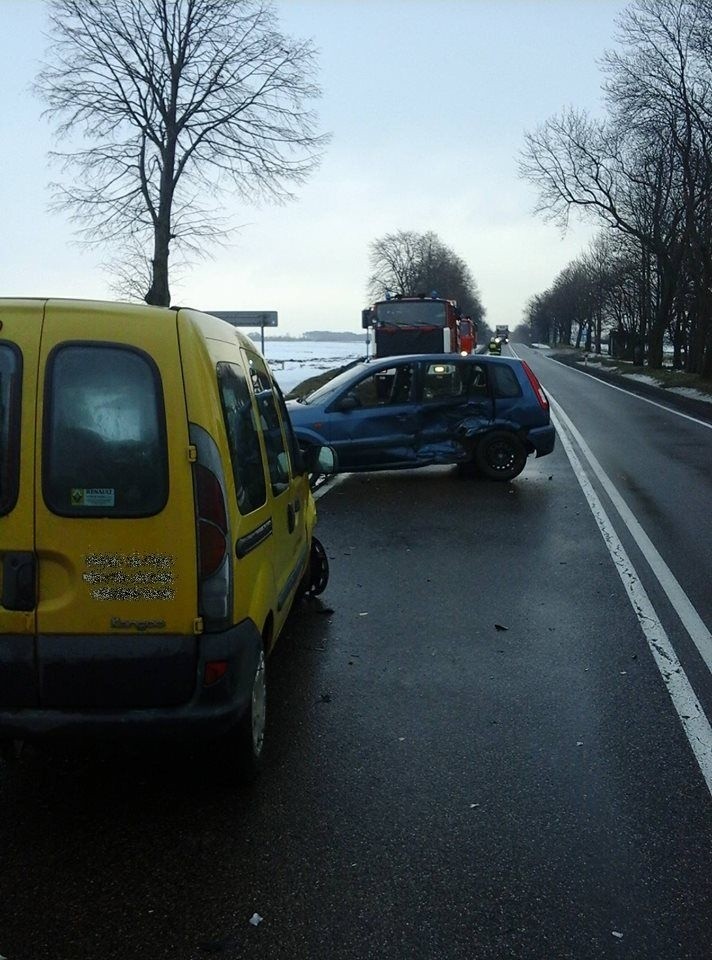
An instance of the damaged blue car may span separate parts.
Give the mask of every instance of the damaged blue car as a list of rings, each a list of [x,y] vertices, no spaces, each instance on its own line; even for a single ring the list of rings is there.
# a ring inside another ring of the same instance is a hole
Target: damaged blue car
[[[467,356],[435,354],[392,357],[356,363],[310,394],[288,402],[289,412],[300,447],[331,445],[338,457],[338,471],[367,471],[412,468],[437,464],[470,464],[485,477],[508,481],[520,474],[530,453],[540,457],[553,451],[555,440],[547,396],[531,368],[521,359],[481,355]]]

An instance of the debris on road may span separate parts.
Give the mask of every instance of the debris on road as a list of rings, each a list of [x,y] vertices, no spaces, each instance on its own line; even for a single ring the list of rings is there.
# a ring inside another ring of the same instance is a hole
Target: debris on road
[[[495,623],[495,629],[498,631],[507,631],[509,628],[505,626],[498,623]]]
[[[618,939],[623,939],[623,933],[616,931],[612,931],[612,936]]]
[[[250,924],[256,927],[265,919],[256,912],[252,916],[249,921]]]

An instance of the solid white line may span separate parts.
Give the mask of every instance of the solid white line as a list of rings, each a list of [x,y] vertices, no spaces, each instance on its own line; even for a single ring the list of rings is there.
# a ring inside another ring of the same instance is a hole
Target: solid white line
[[[626,591],[657,667],[664,682],[711,795],[712,791],[712,728],[699,703],[698,699],[633,565],[630,560],[585,472],[571,443],[554,416],[554,421],[560,441],[566,453]]]
[[[317,500],[332,490],[350,476],[350,473],[343,473],[334,475],[317,489],[313,494],[314,500]]]
[[[689,415],[685,414],[670,407],[642,396],[622,387],[612,384],[577,367],[573,367],[548,355],[544,355],[547,359],[551,360],[590,378],[598,383],[637,399],[655,406],[667,412],[688,420],[709,429],[712,429],[712,424],[706,422]]]
[[[575,426],[556,400],[548,393],[549,399],[559,418],[567,427],[642,553],[708,668],[712,673],[712,635],[672,572],[663,559],[611,481]]]

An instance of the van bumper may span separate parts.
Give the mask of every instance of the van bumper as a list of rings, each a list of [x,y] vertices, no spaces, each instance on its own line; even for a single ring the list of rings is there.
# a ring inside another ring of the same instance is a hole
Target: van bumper
[[[45,708],[41,706],[0,706],[0,739],[51,740],[82,740],[97,739],[111,741],[152,740],[175,740],[184,741],[210,739],[228,731],[242,718],[250,702],[254,672],[263,645],[260,633],[253,621],[246,620],[222,633],[200,635],[198,642],[194,689],[190,699],[178,705],[153,707],[80,707]],[[206,662],[225,660],[229,666],[221,679],[207,686],[203,683]]]

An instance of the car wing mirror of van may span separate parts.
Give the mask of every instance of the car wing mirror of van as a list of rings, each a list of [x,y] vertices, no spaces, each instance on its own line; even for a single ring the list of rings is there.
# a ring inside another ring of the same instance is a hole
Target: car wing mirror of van
[[[340,412],[348,412],[358,408],[362,405],[354,393],[348,393],[338,400],[335,406],[335,409]]]
[[[336,454],[333,448],[327,445],[318,446],[314,445],[306,448],[303,452],[303,458],[306,471],[311,474],[322,475],[332,474],[337,472],[338,466]]]

